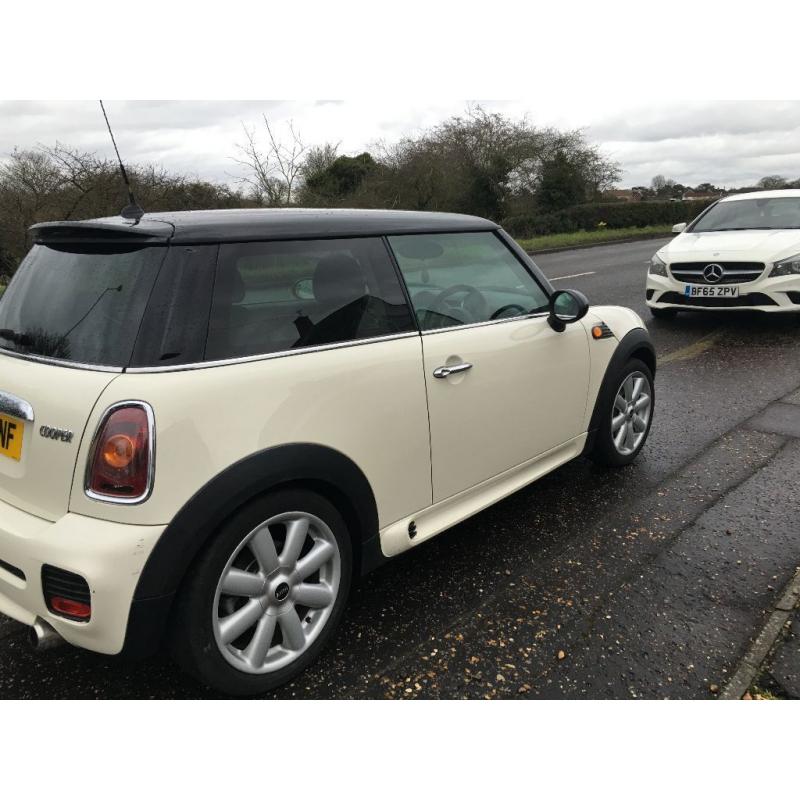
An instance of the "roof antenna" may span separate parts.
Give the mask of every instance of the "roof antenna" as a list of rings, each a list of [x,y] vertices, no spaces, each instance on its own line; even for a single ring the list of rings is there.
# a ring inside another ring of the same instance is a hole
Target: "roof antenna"
[[[138,223],[144,213],[143,209],[139,206],[134,197],[126,171],[120,156],[108,118],[102,100],[99,100],[101,107],[118,160],[123,180],[127,189],[129,202],[122,210],[120,214],[123,218],[133,220]]]

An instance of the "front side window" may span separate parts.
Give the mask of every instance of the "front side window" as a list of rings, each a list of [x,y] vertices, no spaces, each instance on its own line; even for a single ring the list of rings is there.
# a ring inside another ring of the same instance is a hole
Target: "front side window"
[[[220,249],[205,356],[205,360],[220,360],[365,339],[414,331],[415,327],[398,279],[383,242],[376,238],[223,244]]]
[[[499,238],[491,232],[472,233],[419,234],[391,236],[389,240],[407,285],[420,327],[427,330],[513,318],[547,310],[549,298],[530,274]]]

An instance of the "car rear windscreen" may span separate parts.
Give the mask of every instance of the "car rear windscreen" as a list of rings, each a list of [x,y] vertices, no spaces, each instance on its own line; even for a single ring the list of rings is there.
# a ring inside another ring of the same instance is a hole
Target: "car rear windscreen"
[[[150,246],[71,245],[67,246],[34,245],[0,299],[0,349],[28,355],[45,357],[90,365],[121,367],[128,365],[147,302],[167,248]]]

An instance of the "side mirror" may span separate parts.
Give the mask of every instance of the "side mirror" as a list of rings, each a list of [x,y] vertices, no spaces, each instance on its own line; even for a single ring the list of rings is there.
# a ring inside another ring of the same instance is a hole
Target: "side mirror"
[[[682,233],[687,227],[687,223],[684,222],[676,224],[672,227],[672,232],[676,234]]]
[[[584,317],[590,307],[587,299],[581,292],[574,290],[561,290],[555,292],[550,298],[550,312],[547,320],[552,329],[559,332],[564,331],[567,324],[575,322]]]

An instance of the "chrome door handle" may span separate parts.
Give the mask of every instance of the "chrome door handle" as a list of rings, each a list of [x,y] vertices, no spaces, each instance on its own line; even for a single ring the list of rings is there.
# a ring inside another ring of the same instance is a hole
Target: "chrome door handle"
[[[436,368],[433,372],[433,377],[441,379],[446,378],[451,375],[467,371],[472,368],[473,364],[464,362],[451,366],[444,366]]]

